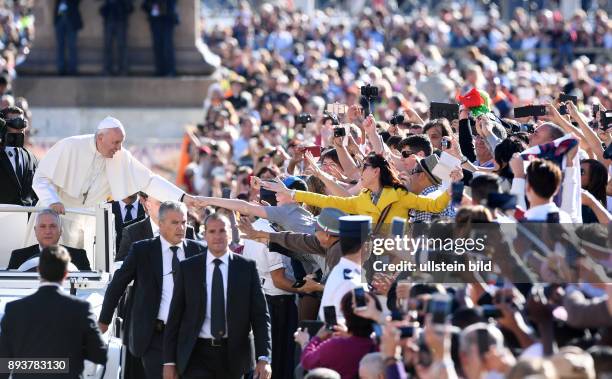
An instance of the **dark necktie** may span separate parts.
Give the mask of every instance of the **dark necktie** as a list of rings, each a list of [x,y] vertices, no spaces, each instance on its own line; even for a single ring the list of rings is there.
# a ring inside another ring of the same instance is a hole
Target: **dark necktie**
[[[179,248],[178,246],[171,246],[170,249],[171,250],[173,254],[172,259],[172,270],[173,280],[175,280],[179,264],[180,261],[179,261],[177,253]]]
[[[22,175],[22,171],[20,159],[19,149],[16,147],[14,148],[15,158],[15,170],[17,178],[21,181]]]
[[[132,220],[133,219],[132,212],[131,212],[134,207],[132,204],[125,205],[126,213],[124,220],[124,223],[128,223],[127,222]]]
[[[222,339],[226,333],[225,329],[226,325],[225,312],[225,306],[223,282],[222,274],[219,266],[223,262],[219,259],[214,259],[212,263],[216,264],[213,272],[211,298],[211,333],[214,339]]]

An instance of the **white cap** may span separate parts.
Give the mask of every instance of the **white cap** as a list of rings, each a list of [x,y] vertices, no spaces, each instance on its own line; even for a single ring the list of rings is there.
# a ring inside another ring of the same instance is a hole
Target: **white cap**
[[[109,116],[108,116],[102,120],[98,125],[97,130],[109,129],[120,128],[125,135],[125,130],[121,122],[117,119],[113,117]]]

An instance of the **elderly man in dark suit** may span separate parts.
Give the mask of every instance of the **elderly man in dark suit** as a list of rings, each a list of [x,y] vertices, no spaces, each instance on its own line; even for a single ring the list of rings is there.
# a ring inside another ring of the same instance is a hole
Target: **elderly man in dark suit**
[[[107,347],[96,324],[96,320],[89,303],[72,296],[62,290],[62,284],[68,273],[67,269],[70,259],[68,252],[61,246],[45,247],[41,253],[38,269],[41,281],[40,288],[34,294],[7,304],[0,326],[0,357],[7,358],[30,359],[55,357],[68,358],[69,372],[60,376],[62,377],[79,379],[84,367],[84,359],[103,365],[107,358]],[[43,377],[59,377],[54,375],[39,375]],[[13,375],[14,378],[24,377],[19,375]]]
[[[0,182],[4,184],[0,188],[0,204],[11,204],[25,206],[30,206],[35,205],[38,199],[32,187],[32,182],[37,164],[37,158],[19,143],[8,146],[4,140],[0,146]],[[0,111],[0,118],[6,121],[6,125],[0,128],[0,134],[2,128],[15,137],[24,138],[25,132],[28,126],[27,120],[25,119],[23,110],[17,107],[8,107]]]
[[[256,378],[267,379],[271,376],[270,358],[271,354],[271,334],[270,317],[255,262],[229,252],[229,232],[231,227],[228,218],[219,214],[213,214],[205,220],[205,237],[208,244],[208,253],[190,258],[180,263],[164,337],[164,379],[184,378],[237,379],[254,369]]]
[[[18,269],[27,261],[38,256],[44,248],[57,245],[61,235],[61,222],[59,214],[51,209],[45,209],[36,216],[36,220],[34,228],[35,233],[38,244],[30,246],[25,248],[14,250],[11,255],[7,269]],[[84,271],[91,271],[90,264],[85,250],[63,246],[69,253],[72,261],[77,269]]]
[[[82,18],[79,9],[80,0],[56,0],[54,8],[54,22],[56,35],[57,51],[57,61],[58,73],[61,75],[76,75],[78,62],[77,53],[77,33],[83,26]],[[68,62],[66,65],[65,56],[67,48]]]
[[[141,358],[148,379],[162,378],[162,340],[164,328],[167,321],[177,267],[180,261],[205,252],[205,247],[198,242],[185,239],[185,234],[187,215],[185,206],[181,203],[168,201],[161,204],[159,211],[159,236],[134,243],[122,265],[114,274],[113,278],[106,291],[98,323],[103,331],[107,329],[119,300],[130,282],[134,281],[134,302],[130,316],[128,333],[129,349],[134,356]]]

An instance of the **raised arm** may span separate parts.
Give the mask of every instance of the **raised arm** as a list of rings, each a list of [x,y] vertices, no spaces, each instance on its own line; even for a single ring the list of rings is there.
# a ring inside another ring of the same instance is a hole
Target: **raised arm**
[[[233,211],[237,212],[243,215],[255,216],[259,218],[266,218],[267,215],[263,206],[255,204],[250,203],[243,200],[235,199],[230,199],[210,197],[198,197],[201,206],[212,206],[219,207]]]

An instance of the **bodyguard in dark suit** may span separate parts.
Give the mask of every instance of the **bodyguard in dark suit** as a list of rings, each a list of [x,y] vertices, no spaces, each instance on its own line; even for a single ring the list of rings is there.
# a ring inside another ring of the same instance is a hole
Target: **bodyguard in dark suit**
[[[161,202],[156,199],[147,195],[146,193],[140,192],[139,196],[145,212],[149,216],[142,220],[136,220],[124,223],[122,232],[121,241],[118,245],[118,249],[115,257],[115,261],[124,260],[128,253],[133,243],[139,241],[156,237],[159,233],[159,220],[158,215]],[[196,240],[196,234],[192,226],[187,225],[185,239]]]
[[[77,32],[84,27],[79,9],[80,0],[56,0],[54,8],[54,22],[56,35],[57,53],[57,62],[58,72],[61,76],[65,74],[74,75],[77,73],[78,58],[77,57]],[[68,62],[66,65],[65,57],[66,49],[68,57]]]
[[[118,201],[113,201],[111,204],[111,208],[114,215],[116,236],[116,247],[118,248],[120,245],[123,229],[126,224],[141,220],[145,218],[145,211],[143,206],[139,200],[138,194],[134,194],[126,198]]]
[[[173,39],[174,28],[179,22],[176,6],[176,0],[144,0],[142,6],[143,10],[147,13],[150,25],[152,38],[155,62],[156,75],[161,76],[176,76],[174,44]]]
[[[193,378],[224,379],[239,378],[255,368],[255,375],[261,379],[268,379],[271,374],[270,359],[271,351],[270,318],[255,262],[230,252],[228,247],[230,226],[229,220],[224,216],[215,213],[205,220],[205,234],[209,252],[188,259],[180,263],[164,337],[164,378]]]
[[[138,242],[133,245],[120,269],[115,272],[113,278],[106,291],[99,320],[100,326],[103,331],[107,329],[119,300],[130,282],[134,281],[134,301],[128,327],[129,350],[135,356],[141,358],[148,379],[162,378],[162,338],[169,311],[174,279],[179,261],[205,252],[205,247],[196,241],[185,240],[186,210],[183,204],[170,201],[161,204],[159,212],[159,237]]]
[[[38,161],[25,147],[7,146],[3,141],[0,147],[0,183],[4,183],[0,186],[0,204],[11,204],[23,206],[30,206],[35,205],[38,199],[32,188],[32,182]],[[4,109],[0,113],[0,117],[8,122],[4,127],[8,133],[24,134],[28,126],[24,116],[24,111],[17,107],[9,107]]]
[[[7,269],[17,269],[25,262],[30,259],[39,255],[44,248],[57,245],[61,235],[61,223],[59,214],[51,209],[45,209],[37,214],[34,229],[38,244],[12,251]],[[68,252],[74,265],[80,270],[85,271],[91,271],[90,264],[85,250],[63,246]]]
[[[48,374],[36,375],[13,374],[13,379],[28,378],[79,378],[84,366],[84,359],[103,365],[107,358],[107,347],[96,324],[96,320],[89,303],[67,294],[61,287],[67,275],[67,268],[71,258],[63,247],[54,246],[43,249],[38,269],[41,281],[40,288],[34,294],[7,304],[1,324],[0,341],[0,358],[45,358],[56,357],[69,359],[69,374],[55,375]]]
[[[104,72],[106,75],[118,73],[122,75],[126,75],[128,70],[128,64],[126,51],[127,49],[127,33],[129,16],[133,9],[133,0],[103,0],[104,2],[100,9],[100,13],[104,19]],[[116,55],[115,52],[115,43],[116,45]]]

